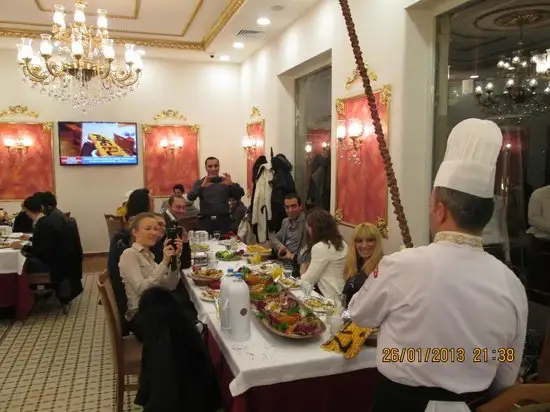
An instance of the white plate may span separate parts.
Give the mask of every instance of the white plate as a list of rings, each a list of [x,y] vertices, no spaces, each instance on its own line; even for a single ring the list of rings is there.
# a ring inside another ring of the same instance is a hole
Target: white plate
[[[199,296],[201,300],[209,302],[215,302],[216,298],[205,294],[206,290],[202,290]]]
[[[310,306],[306,301],[312,299],[322,302],[326,302],[327,301],[323,299],[318,297],[312,296],[308,297],[310,298],[304,298],[303,297],[302,302],[306,307],[315,312],[321,313],[325,313],[325,307],[318,307],[320,308]]]
[[[301,288],[301,281],[298,279],[294,279],[292,280],[296,283],[295,284],[294,286],[288,286],[283,282],[284,276],[282,279],[281,277],[278,281],[282,286],[291,290],[297,290]]]

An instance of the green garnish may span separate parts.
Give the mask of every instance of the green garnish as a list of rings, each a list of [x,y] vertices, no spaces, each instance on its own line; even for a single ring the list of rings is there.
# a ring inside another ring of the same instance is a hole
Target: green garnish
[[[289,315],[298,314],[300,313],[300,309],[298,305],[295,306],[287,310],[287,314]]]
[[[277,286],[278,285],[272,284],[264,287],[264,292],[269,293],[267,294],[272,294],[280,292]]]
[[[265,296],[264,294],[260,293],[251,293],[250,295],[252,299],[257,300],[264,300]]]
[[[290,326],[286,323],[281,323],[273,325],[274,328],[284,333],[289,327]]]
[[[268,319],[268,315],[264,312],[259,312],[257,316],[259,317],[257,318],[264,319]]]

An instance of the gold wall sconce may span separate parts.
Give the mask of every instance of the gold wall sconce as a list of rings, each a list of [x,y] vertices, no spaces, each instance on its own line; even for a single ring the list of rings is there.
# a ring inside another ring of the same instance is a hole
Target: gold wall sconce
[[[255,138],[252,136],[245,136],[242,138],[242,142],[241,144],[248,158],[252,160],[256,157],[256,150],[262,148],[263,146],[263,140],[259,138]]]
[[[31,138],[27,136],[18,138],[10,137],[4,137],[3,144],[6,149],[10,155],[26,155],[33,143]]]
[[[159,145],[165,152],[166,153],[174,154],[178,151],[182,149],[184,145],[184,139],[181,137],[175,137],[171,138],[164,138],[160,140]]]
[[[365,123],[359,119],[351,119],[347,120],[338,120],[336,132],[339,147],[342,152],[352,152],[351,157],[356,163],[360,163],[359,153],[361,149],[361,145],[367,138],[375,133],[372,123]]]

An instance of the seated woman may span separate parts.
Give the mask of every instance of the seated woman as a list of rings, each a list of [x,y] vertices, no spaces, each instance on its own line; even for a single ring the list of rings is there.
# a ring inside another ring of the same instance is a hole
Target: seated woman
[[[347,260],[344,274],[346,282],[342,293],[345,299],[346,308],[353,296],[362,286],[368,277],[377,267],[383,256],[382,241],[381,235],[376,226],[370,223],[363,223],[355,227],[352,237],[352,242],[354,246],[348,250]]]
[[[344,286],[344,271],[345,263],[348,247],[338,229],[336,222],[330,213],[324,210],[314,210],[307,215],[307,226],[309,243],[312,245],[311,249],[311,261],[307,270],[301,277],[302,281],[314,285],[319,292],[326,297],[332,299],[337,299],[341,293]]]
[[[246,214],[247,210],[241,199],[244,194],[244,190],[239,185],[239,188],[234,190],[231,197],[229,199],[229,203],[231,222],[230,231],[237,235],[240,223]]]
[[[176,270],[171,270],[170,263],[173,256],[179,257],[182,250],[182,243],[180,239],[175,239],[175,247],[169,244],[169,240],[165,241],[163,252],[163,259],[160,264],[156,263],[150,248],[157,242],[158,230],[157,217],[151,213],[141,213],[134,217],[131,222],[130,230],[133,241],[132,246],[126,249],[120,257],[119,266],[120,275],[126,292],[128,308],[126,312],[126,319],[129,323],[130,330],[141,340],[139,320],[133,319],[139,305],[139,300],[143,292],[153,286],[162,286],[171,291],[175,290],[179,281],[179,258]]]

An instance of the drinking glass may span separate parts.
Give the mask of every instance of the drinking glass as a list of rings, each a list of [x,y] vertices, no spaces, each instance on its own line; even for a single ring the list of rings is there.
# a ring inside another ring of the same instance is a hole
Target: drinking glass
[[[214,231],[213,234],[214,239],[219,242],[221,235],[220,231]]]
[[[309,298],[313,289],[313,285],[311,283],[304,281],[302,281],[302,284],[301,284],[303,292],[305,296],[305,298]]]
[[[284,268],[284,277],[287,278],[292,278],[293,270],[288,268]]]

